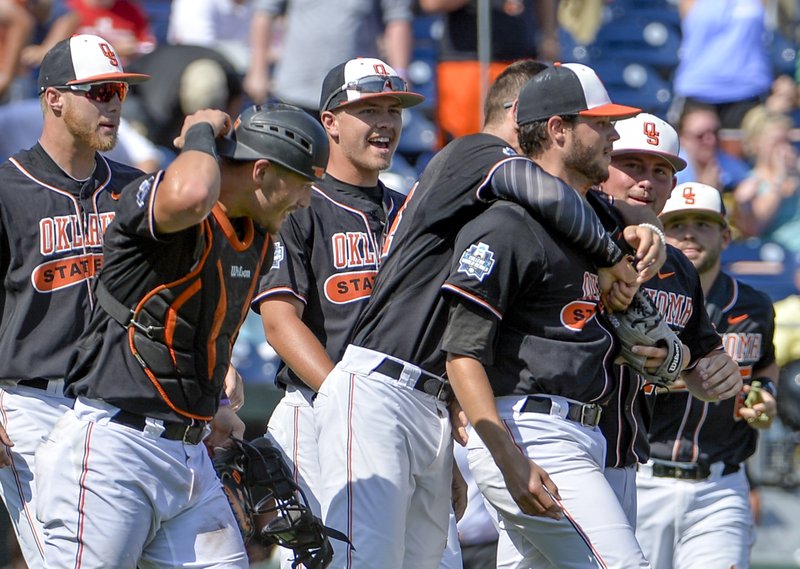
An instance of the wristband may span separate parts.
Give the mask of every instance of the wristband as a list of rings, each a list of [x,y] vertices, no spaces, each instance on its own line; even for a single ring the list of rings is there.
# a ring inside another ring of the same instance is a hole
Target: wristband
[[[657,234],[660,239],[662,246],[666,246],[666,237],[663,231],[659,228],[653,224],[649,223],[640,223],[638,227],[644,227],[650,229]]]
[[[203,152],[210,155],[216,160],[218,159],[214,131],[210,123],[203,122],[194,125],[189,128],[184,137],[184,144],[181,152],[192,150]]]

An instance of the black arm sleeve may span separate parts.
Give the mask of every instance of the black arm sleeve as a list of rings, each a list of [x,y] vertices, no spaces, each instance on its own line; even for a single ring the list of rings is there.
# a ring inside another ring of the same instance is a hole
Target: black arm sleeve
[[[492,365],[494,361],[495,344],[498,331],[498,320],[489,311],[453,295],[450,300],[448,324],[443,337],[442,350],[445,352],[474,358],[478,360],[484,365]]]
[[[572,188],[561,180],[547,173],[529,159],[522,157],[514,157],[502,162],[494,171],[488,180],[489,187],[494,195],[520,204],[571,242],[583,249],[591,256],[596,265],[603,267],[613,266],[623,258],[623,253],[603,227],[598,217],[586,201]]]

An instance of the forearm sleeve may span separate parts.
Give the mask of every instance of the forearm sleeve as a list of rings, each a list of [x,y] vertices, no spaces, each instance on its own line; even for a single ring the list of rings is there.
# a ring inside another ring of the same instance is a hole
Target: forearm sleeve
[[[525,207],[566,239],[587,252],[596,264],[601,267],[613,266],[623,258],[623,253],[603,227],[597,215],[579,193],[561,180],[547,173],[529,159],[521,157],[513,157],[503,162],[494,172],[489,180],[489,186],[494,196],[516,202]]]

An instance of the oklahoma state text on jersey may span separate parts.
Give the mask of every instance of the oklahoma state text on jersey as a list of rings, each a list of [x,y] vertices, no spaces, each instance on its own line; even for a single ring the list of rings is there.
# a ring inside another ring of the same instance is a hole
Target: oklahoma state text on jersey
[[[0,324],[0,379],[62,379],[75,340],[82,331],[93,306],[91,292],[92,282],[102,266],[103,234],[114,217],[115,196],[129,181],[142,174],[138,170],[107,160],[98,154],[94,172],[88,180],[79,182],[65,174],[37,143],[31,150],[21,151],[0,165],[0,270],[5,283]]]

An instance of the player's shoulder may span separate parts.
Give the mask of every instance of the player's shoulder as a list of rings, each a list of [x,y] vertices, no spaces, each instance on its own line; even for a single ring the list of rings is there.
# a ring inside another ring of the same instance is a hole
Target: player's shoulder
[[[445,171],[454,170],[459,178],[477,171],[484,175],[492,165],[502,160],[517,155],[513,148],[503,140],[496,136],[486,133],[478,133],[457,138],[452,141],[437,153],[425,169],[422,175]]]
[[[772,300],[767,293],[757,289],[750,285],[725,273],[722,273],[736,283],[737,291],[738,301],[742,303],[746,303],[751,305],[760,307],[765,310],[770,311],[774,308]]]
[[[523,206],[506,200],[498,200],[463,227],[462,232],[472,233],[476,232],[495,235],[498,240],[512,244],[525,242],[525,235],[540,224],[531,216]]]

